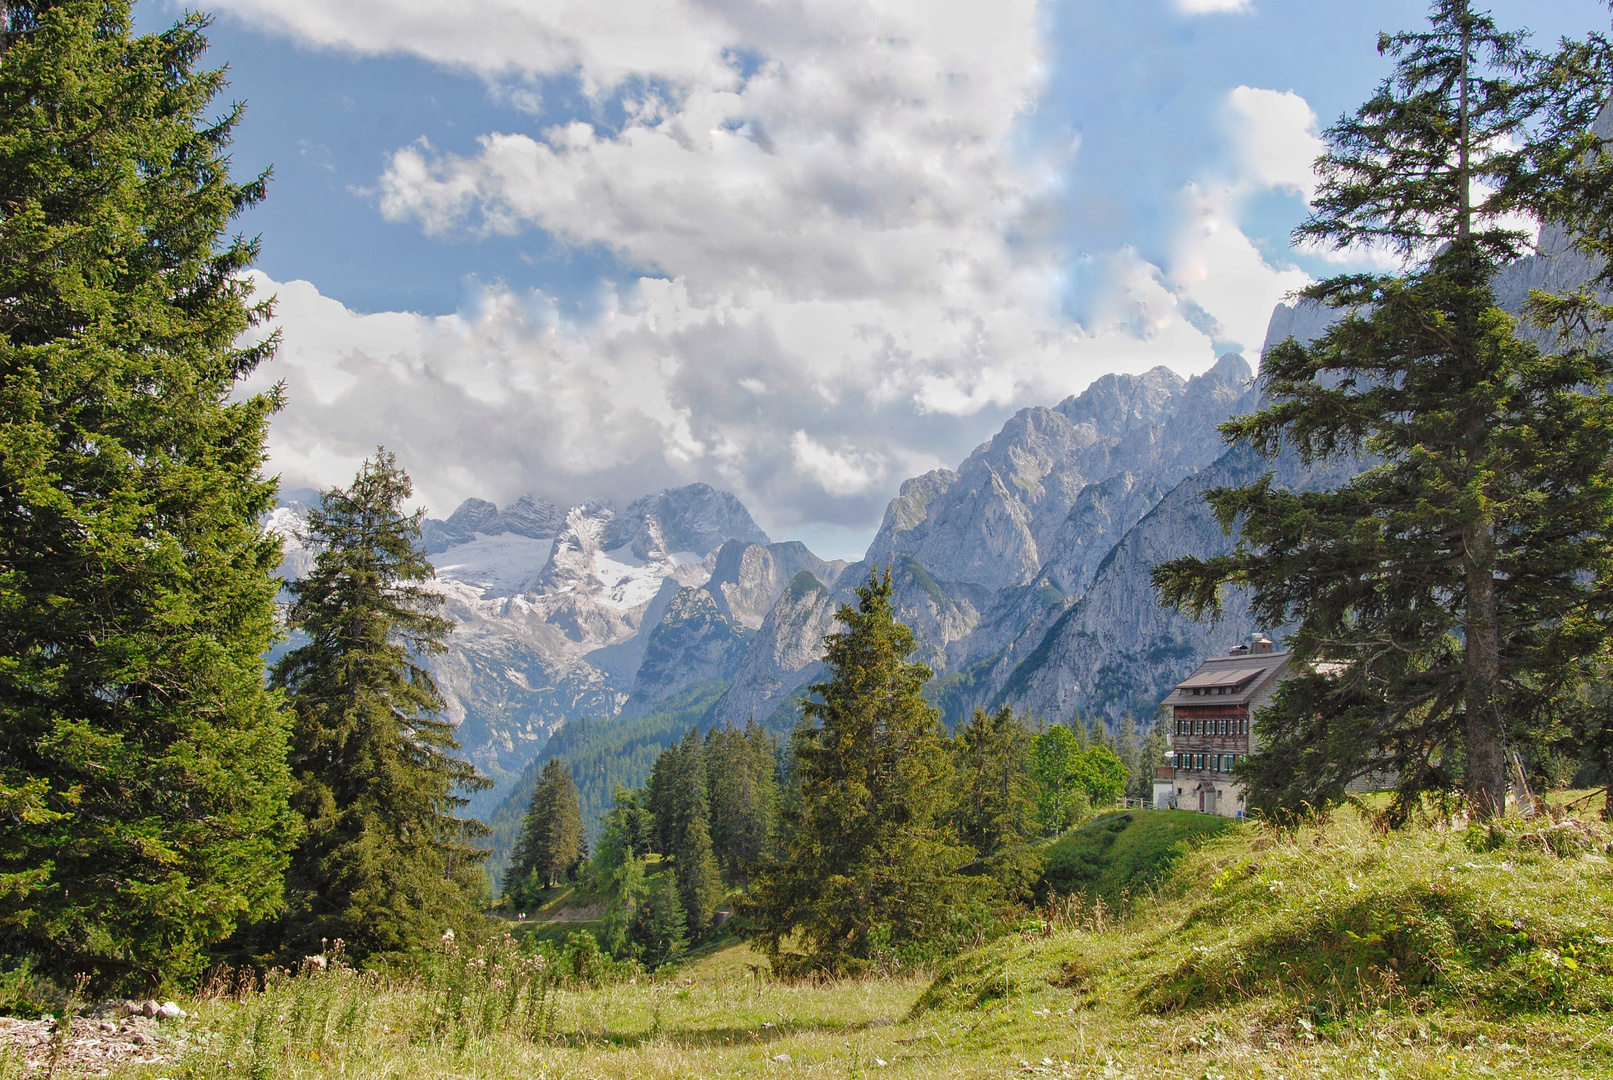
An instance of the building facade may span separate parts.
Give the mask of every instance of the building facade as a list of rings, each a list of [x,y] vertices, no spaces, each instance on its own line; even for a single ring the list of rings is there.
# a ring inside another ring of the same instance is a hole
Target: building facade
[[[1290,653],[1276,650],[1269,638],[1256,634],[1248,645],[1235,646],[1227,655],[1206,660],[1164,700],[1169,746],[1166,764],[1155,770],[1154,803],[1157,808],[1174,807],[1241,818],[1245,809],[1243,789],[1231,776],[1233,766],[1256,747],[1257,734],[1253,728],[1253,715],[1264,706],[1287,673]]]

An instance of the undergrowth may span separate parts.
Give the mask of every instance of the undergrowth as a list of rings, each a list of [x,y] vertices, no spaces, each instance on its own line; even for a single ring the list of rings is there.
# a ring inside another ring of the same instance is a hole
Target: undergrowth
[[[410,972],[362,973],[335,964],[284,974],[254,988],[216,985],[190,1019],[191,1045],[182,1061],[120,1075],[217,1080],[240,1076],[379,1078],[812,1077],[1269,1077],[1418,1078],[1608,1076],[1613,1068],[1613,877],[1608,860],[1613,837],[1600,822],[1562,816],[1476,828],[1449,818],[1384,835],[1351,809],[1290,833],[1238,823],[1175,850],[1165,875],[1118,907],[1098,896],[1061,898],[1022,920],[1012,933],[923,974],[784,983],[742,944],[715,948],[682,967],[649,973],[611,965],[578,934],[565,948],[539,952],[505,937],[478,950],[444,948]],[[1153,812],[1139,812],[1117,836],[1158,826]]]

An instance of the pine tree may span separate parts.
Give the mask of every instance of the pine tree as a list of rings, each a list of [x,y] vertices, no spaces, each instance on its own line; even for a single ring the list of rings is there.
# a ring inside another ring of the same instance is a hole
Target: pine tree
[[[1491,285],[1500,265],[1526,250],[1527,238],[1507,215],[1539,215],[1563,185],[1539,139],[1560,99],[1551,66],[1462,0],[1439,0],[1427,32],[1382,37],[1379,49],[1397,59],[1394,73],[1364,106],[1329,129],[1315,210],[1295,239],[1340,247],[1376,243],[1400,252],[1409,270],[1395,276],[1347,275],[1314,284],[1301,295],[1341,311],[1343,318],[1309,347],[1290,340],[1267,353],[1261,365],[1270,405],[1222,426],[1229,441],[1245,440],[1269,456],[1286,446],[1307,463],[1354,458],[1370,466],[1336,491],[1281,491],[1270,480],[1207,494],[1225,528],[1242,530],[1234,553],[1210,560],[1182,559],[1159,568],[1154,579],[1164,599],[1199,615],[1218,613],[1222,585],[1246,586],[1257,618],[1269,625],[1299,624],[1290,641],[1301,676],[1287,681],[1261,722],[1263,748],[1243,765],[1252,805],[1277,814],[1336,801],[1357,778],[1386,774],[1399,779],[1391,819],[1403,819],[1426,793],[1463,787],[1472,812],[1483,817],[1504,809],[1507,751],[1533,742],[1610,635],[1613,415],[1610,358],[1582,348],[1544,354],[1496,304]]]
[[[287,878],[287,914],[269,931],[289,956],[317,949],[320,938],[341,938],[355,958],[403,951],[475,922],[485,880],[480,864],[487,853],[473,843],[486,828],[455,813],[467,802],[458,792],[487,786],[470,765],[452,755],[457,746],[452,725],[438,716],[444,703],[423,661],[442,650],[452,624],[437,614],[442,597],[421,585],[434,574],[419,544],[421,512],[403,512],[412,485],[392,454],[382,451],[363,465],[351,488],[329,490],[308,516],[307,539],[317,555],[308,576],[288,586],[294,598],[288,623],[310,639],[274,665],[272,682],[284,689],[296,716],[291,761],[295,785],[293,803],[307,821],[307,835],[295,852]]]
[[[955,769],[960,788],[952,819],[957,837],[975,850],[986,873],[1011,900],[1028,899],[1034,882],[1040,877],[1044,861],[1040,852],[1028,844],[1037,832],[1035,817],[1038,790],[1028,771],[1033,735],[1005,704],[994,714],[978,708],[953,741]]]
[[[873,938],[894,948],[933,949],[945,943],[971,885],[956,872],[972,855],[946,828],[954,775],[936,711],[919,694],[931,671],[908,658],[916,646],[911,630],[894,619],[889,571],[857,589],[858,607],[842,606],[836,615],[846,628],[825,638],[828,679],[812,686],[794,742],[796,804],[783,812],[782,851],[756,869],[750,896],[740,904],[746,935],[759,940],[778,970],[852,971],[867,967]],[[786,955],[785,942],[793,939],[805,952]]]
[[[668,749],[657,759],[647,790],[661,853],[671,858],[690,939],[699,940],[708,933],[722,892],[720,871],[713,852],[710,830],[710,809],[703,742],[697,730],[692,728],[681,741]]]
[[[262,474],[267,417],[280,405],[278,393],[236,396],[237,383],[273,354],[275,338],[242,349],[236,341],[270,315],[241,274],[257,256],[257,242],[224,236],[231,219],[263,197],[266,177],[233,183],[226,153],[242,109],[209,116],[225,74],[198,68],[207,20],[191,14],[163,33],[133,36],[127,0],[14,1],[0,8],[0,428],[0,796],[9,811],[0,832],[0,967],[27,957],[44,973],[92,975],[98,990],[148,991],[198,975],[210,946],[278,907],[288,851],[297,836],[284,757],[288,719],[262,682],[262,655],[274,641],[279,544],[258,522],[274,503],[275,482]]]
[[[983,857],[991,857],[1007,848],[1024,844],[1034,835],[1035,786],[1028,773],[1033,736],[1006,704],[993,714],[977,707],[970,720],[954,739],[954,765],[960,785],[960,794],[952,815],[958,837]]]
[[[778,817],[777,742],[751,719],[743,732],[729,727],[715,728],[707,735],[706,754],[713,850],[727,882],[742,888],[748,888],[750,869],[763,855]]]
[[[518,906],[529,906],[537,900],[531,893],[556,887],[581,864],[584,842],[577,790],[568,767],[561,758],[549,758],[532,795],[519,840],[512,854],[509,878],[512,887],[506,891]]]
[[[646,886],[646,892],[636,911],[632,925],[631,938],[644,964],[653,970],[678,957],[688,948],[686,929],[688,918],[680,898],[680,889],[674,874],[663,872],[650,876]]]

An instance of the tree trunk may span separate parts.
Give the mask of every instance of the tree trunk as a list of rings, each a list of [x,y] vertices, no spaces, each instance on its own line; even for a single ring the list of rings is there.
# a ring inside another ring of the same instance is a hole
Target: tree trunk
[[[1466,690],[1465,694],[1466,788],[1472,810],[1482,821],[1503,814],[1505,809],[1506,785],[1505,763],[1496,698],[1496,686],[1499,676],[1499,649],[1494,576],[1495,544],[1491,523],[1482,520],[1465,531],[1467,594],[1465,633]]]

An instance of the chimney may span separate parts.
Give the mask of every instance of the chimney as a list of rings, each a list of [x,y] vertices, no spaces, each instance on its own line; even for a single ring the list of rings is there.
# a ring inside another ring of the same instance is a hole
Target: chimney
[[[1268,654],[1274,651],[1273,641],[1262,633],[1256,632],[1251,637],[1249,652],[1255,654]]]

